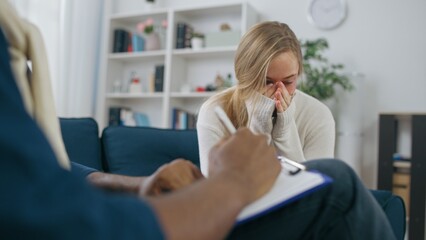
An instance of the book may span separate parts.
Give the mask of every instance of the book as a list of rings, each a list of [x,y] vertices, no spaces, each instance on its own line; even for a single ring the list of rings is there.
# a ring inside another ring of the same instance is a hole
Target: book
[[[108,120],[109,126],[117,126],[121,125],[120,115],[121,109],[121,107],[110,107],[109,110],[109,122]]]
[[[176,49],[180,49],[185,48],[185,43],[186,25],[187,27],[186,23],[180,22],[177,23],[176,32]]]
[[[133,52],[140,52],[144,50],[144,38],[136,33],[133,33],[132,36],[132,48]]]
[[[122,52],[126,52],[127,50],[126,39],[128,35],[128,33],[126,30],[122,29],[115,29],[114,32],[113,51],[115,53]]]
[[[134,118],[136,122],[136,126],[141,127],[150,127],[150,123],[149,118],[146,114],[138,112],[134,112],[133,115]]]
[[[197,115],[195,114],[188,114],[187,125],[187,129],[196,129]]]
[[[154,86],[155,93],[156,92],[161,92],[163,91],[164,73],[164,65],[156,65],[155,68]]]
[[[330,177],[315,171],[300,171],[296,174],[289,174],[288,167],[283,166],[282,170],[270,191],[260,198],[244,208],[237,217],[237,224],[240,224],[268,213],[289,204],[310,194],[329,184],[333,181]]]
[[[126,32],[127,34],[125,36],[125,51],[123,52],[133,52],[132,41],[132,33],[130,32]]]
[[[155,92],[155,72],[150,72],[148,75],[148,92],[152,93]]]

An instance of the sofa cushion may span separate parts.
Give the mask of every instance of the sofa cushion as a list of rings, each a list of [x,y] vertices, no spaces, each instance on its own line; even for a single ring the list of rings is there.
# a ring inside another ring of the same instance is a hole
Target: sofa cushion
[[[101,148],[99,136],[99,132],[97,123],[94,119],[90,118],[60,118],[60,123],[63,141],[70,160],[71,161],[99,170],[102,170],[101,152]]]
[[[134,127],[112,126],[105,129],[102,134],[102,138],[105,166],[105,170],[112,173],[136,176],[145,176],[151,174],[160,166],[178,158],[183,158],[192,161],[195,165],[199,166],[199,160],[198,143],[196,130],[182,130],[162,129],[146,127]]]

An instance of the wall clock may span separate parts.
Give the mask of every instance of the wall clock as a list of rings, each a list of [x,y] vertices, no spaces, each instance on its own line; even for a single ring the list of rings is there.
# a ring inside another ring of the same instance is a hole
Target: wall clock
[[[346,0],[311,0],[309,4],[308,11],[308,20],[315,26],[321,29],[327,30],[336,28],[344,21],[347,15],[347,7]]]

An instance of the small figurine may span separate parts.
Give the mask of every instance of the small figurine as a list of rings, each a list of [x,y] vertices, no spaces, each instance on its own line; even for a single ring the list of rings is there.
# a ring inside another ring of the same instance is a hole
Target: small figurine
[[[233,84],[232,78],[232,74],[230,72],[227,76],[227,77],[224,83],[224,88],[228,88],[232,86]]]
[[[216,75],[215,82],[216,88],[217,90],[221,90],[225,89],[225,80],[219,73]]]
[[[220,25],[220,30],[223,31],[230,31],[231,29],[230,25],[226,23],[224,23]]]

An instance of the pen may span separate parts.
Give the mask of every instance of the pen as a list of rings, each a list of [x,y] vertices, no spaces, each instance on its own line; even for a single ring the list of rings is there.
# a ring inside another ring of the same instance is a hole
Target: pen
[[[216,106],[214,110],[219,119],[231,135],[235,133],[236,129],[224,111],[220,106]],[[282,156],[277,156],[277,158],[282,162],[280,163],[285,163],[290,165],[298,170],[293,171],[290,171],[291,174],[295,174],[302,170],[302,171],[307,170],[305,166],[292,160],[286,158]]]
[[[299,163],[292,160],[286,158],[282,156],[277,156],[277,158],[281,161],[282,167],[283,167],[287,169],[289,168],[283,165],[286,164],[287,164],[297,169],[296,170],[290,171],[289,171],[291,175],[297,174],[297,173],[301,171],[305,171],[307,167]]]

